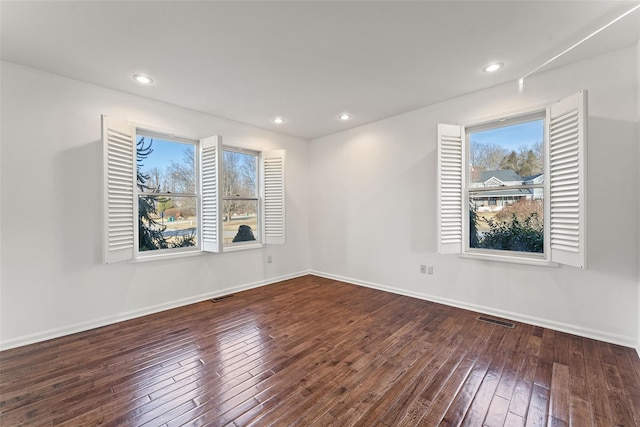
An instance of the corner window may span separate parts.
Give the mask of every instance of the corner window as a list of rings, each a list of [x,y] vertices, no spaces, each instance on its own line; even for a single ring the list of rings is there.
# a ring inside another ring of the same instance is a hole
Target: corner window
[[[546,110],[467,127],[458,125],[438,124],[438,245],[440,254],[459,254],[483,259],[541,264],[558,263],[584,268],[586,264],[586,91],[582,91],[570,97],[550,105]]]
[[[195,141],[138,128],[130,122],[102,116],[103,162],[103,194],[104,202],[103,221],[104,263],[110,263],[144,258],[148,260],[199,252],[218,252],[259,247],[266,244],[285,244],[285,150],[259,151],[240,148],[223,147],[221,137],[217,135]]]

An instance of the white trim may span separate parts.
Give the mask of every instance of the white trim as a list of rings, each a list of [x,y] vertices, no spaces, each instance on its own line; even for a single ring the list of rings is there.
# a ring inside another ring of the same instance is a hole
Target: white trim
[[[0,351],[6,350],[48,340],[105,326],[155,313],[196,303],[220,296],[243,291],[268,285],[290,279],[304,276],[310,274],[308,270],[276,277],[230,287],[182,299],[127,312],[112,316],[103,317],[84,322],[77,323],[66,327],[58,328],[5,340],[0,342]]]
[[[136,141],[138,136],[153,138],[163,140],[163,141],[195,146],[196,152],[199,146],[199,140],[179,136],[175,134],[169,134],[157,131],[152,128],[146,128],[136,127]],[[196,161],[197,164],[197,158]]]
[[[549,103],[549,101],[529,107],[524,107],[511,110],[506,114],[495,114],[467,122],[464,125],[465,128],[480,129],[492,123],[499,122],[504,119],[506,123],[511,119],[517,120],[517,119],[535,115],[540,113],[545,114]]]
[[[538,109],[529,109],[514,114],[497,116],[490,120],[486,120],[472,124],[465,124],[464,126],[466,133],[473,133],[493,129],[516,125],[532,121],[542,120],[546,120],[546,105]]]
[[[151,123],[136,121],[129,121],[135,128],[143,131],[144,132],[148,132],[159,137],[169,139],[178,138],[178,140],[182,140],[194,142],[198,142],[200,138],[193,136],[189,136],[193,130],[170,128],[159,126],[155,123]]]
[[[314,270],[305,270],[298,272],[227,288],[167,303],[127,312],[114,316],[109,316],[75,324],[65,327],[52,329],[42,332],[22,336],[0,342],[0,351],[7,350],[101,327],[159,312],[192,304],[232,293],[244,291],[311,274],[317,276],[392,293],[438,303],[450,306],[496,316],[516,321],[615,344],[635,349],[640,358],[640,344],[636,337],[630,337],[539,318],[468,303],[451,299],[438,297],[428,294],[413,292],[394,287]]]
[[[558,267],[561,265],[542,257],[528,257],[524,256],[525,253],[521,256],[516,255],[512,252],[504,251],[500,251],[500,253],[489,253],[471,252],[475,249],[471,249],[467,252],[456,255],[460,258],[474,259],[497,262],[520,264],[547,267]]]
[[[135,263],[150,262],[154,261],[174,259],[198,256],[208,253],[199,248],[194,248],[190,250],[186,250],[169,252],[157,253],[152,253],[156,251],[145,251],[140,253],[145,255],[140,255],[136,258],[128,262]],[[166,251],[171,251],[171,249],[167,249]],[[146,252],[150,252],[147,256]],[[181,249],[186,249],[184,248],[178,248]]]
[[[260,249],[265,247],[266,245],[262,243],[258,242],[259,243],[253,243],[237,242],[235,243],[229,243],[224,246],[224,253],[246,250],[255,249]]]
[[[632,348],[637,348],[640,357],[640,348],[637,347],[637,337],[626,336],[564,323],[497,309],[490,307],[467,303],[462,301],[447,298],[443,298],[429,294],[413,292],[394,287],[323,272],[311,270],[309,274],[388,292],[420,299],[481,313],[495,316],[571,334]]]

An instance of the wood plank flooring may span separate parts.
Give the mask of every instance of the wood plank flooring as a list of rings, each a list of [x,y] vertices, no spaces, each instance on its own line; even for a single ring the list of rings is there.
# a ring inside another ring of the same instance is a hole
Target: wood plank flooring
[[[204,302],[0,353],[0,425],[5,426],[258,426],[505,426],[640,426],[640,361],[634,350],[521,323],[511,329],[479,321],[476,313],[313,276],[307,276],[244,292],[217,302]]]

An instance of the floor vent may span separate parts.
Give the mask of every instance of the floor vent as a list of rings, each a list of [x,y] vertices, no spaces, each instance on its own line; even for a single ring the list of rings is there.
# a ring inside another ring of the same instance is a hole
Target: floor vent
[[[509,328],[514,328],[516,324],[509,322],[503,321],[482,316],[479,316],[478,319],[480,321],[486,322]]]
[[[230,295],[225,295],[217,297],[211,299],[211,302],[215,303],[220,302],[229,298],[233,297],[235,295],[233,294],[228,294]]]

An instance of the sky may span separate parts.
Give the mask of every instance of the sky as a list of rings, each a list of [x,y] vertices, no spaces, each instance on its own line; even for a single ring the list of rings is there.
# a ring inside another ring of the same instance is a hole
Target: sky
[[[499,145],[508,149],[509,151],[514,150],[517,152],[521,147],[526,146],[530,148],[538,141],[543,141],[544,135],[544,119],[534,121],[477,132],[470,134],[472,142],[483,144],[491,143]]]
[[[524,146],[531,147],[538,141],[543,140],[544,128],[544,123],[543,119],[519,124],[491,129],[470,134],[472,142],[483,144],[491,143],[499,145],[511,150],[517,151]],[[142,162],[143,166],[141,171],[148,171],[156,167],[163,172],[170,165],[172,161],[181,162],[183,159],[183,152],[185,148],[196,146],[164,140],[157,138],[153,138],[153,153]],[[139,142],[140,137],[136,138]]]
[[[142,165],[141,170],[144,172],[148,171],[156,167],[160,170],[164,172],[166,167],[170,166],[172,161],[179,162],[183,162],[184,149],[191,147],[195,150],[195,146],[189,144],[163,140],[154,137],[152,147],[153,151],[152,154],[142,161]],[[150,139],[145,136],[145,143]],[[141,137],[137,136],[137,141],[139,141]]]

